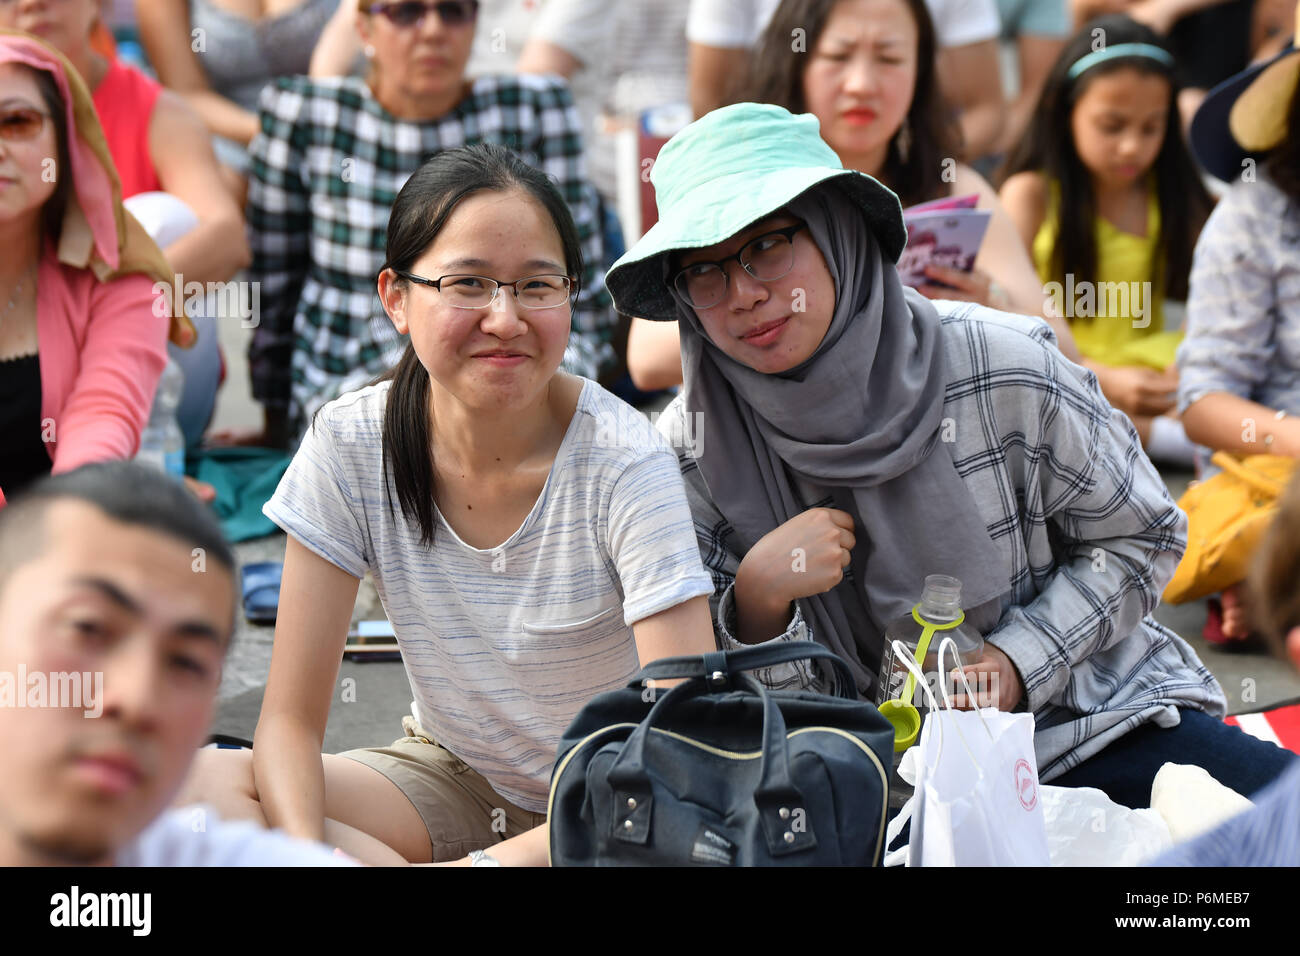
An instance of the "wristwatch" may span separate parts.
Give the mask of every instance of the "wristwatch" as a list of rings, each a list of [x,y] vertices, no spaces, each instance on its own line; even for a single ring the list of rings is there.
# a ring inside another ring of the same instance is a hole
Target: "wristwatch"
[[[468,855],[472,867],[486,866],[491,867],[500,867],[501,863],[494,857],[482,850],[472,850]]]

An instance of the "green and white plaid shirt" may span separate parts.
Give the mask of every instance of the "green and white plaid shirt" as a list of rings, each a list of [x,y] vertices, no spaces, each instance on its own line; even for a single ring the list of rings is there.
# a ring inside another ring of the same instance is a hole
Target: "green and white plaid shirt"
[[[1066,360],[1053,345],[1054,336],[1045,322],[965,303],[935,302],[941,317],[947,374],[944,414],[951,439],[933,452],[950,454],[1011,574],[1003,600],[972,610],[985,639],[1008,655],[1024,681],[1021,708],[1034,712],[1037,767],[1044,782],[1064,773],[1141,724],[1176,725],[1178,708],[1193,708],[1221,718],[1227,705],[1220,685],[1184,640],[1150,616],[1186,547],[1187,521],[1149,460],[1130,421],[1104,399],[1094,374]],[[691,435],[679,396],[664,412],[657,425],[678,451],[702,557],[714,580],[713,612],[719,648],[737,649],[734,580],[742,555],[732,527],[713,504],[691,449]],[[783,665],[757,674],[768,686],[823,688],[819,674],[802,665]],[[817,639],[798,602],[786,631],[772,640]],[[801,488],[806,508],[834,505]],[[885,542],[881,547],[903,547],[907,542]]]
[[[401,121],[382,108],[361,78],[281,78],[262,92],[259,132],[251,142],[248,223],[253,260],[249,279],[260,284],[260,315],[249,350],[253,396],[269,408],[286,409],[299,429],[317,408],[338,395],[361,386],[396,362],[405,346],[384,313],[376,291],[376,277],[383,264],[389,211],[401,187],[423,162],[440,150],[478,143],[504,144],[555,181],[577,223],[585,263],[564,367],[592,379],[612,360],[611,340],[615,318],[603,281],[604,239],[598,197],[585,175],[580,121],[566,84],[555,78],[522,75],[481,77],[458,105],[440,119],[423,122]]]

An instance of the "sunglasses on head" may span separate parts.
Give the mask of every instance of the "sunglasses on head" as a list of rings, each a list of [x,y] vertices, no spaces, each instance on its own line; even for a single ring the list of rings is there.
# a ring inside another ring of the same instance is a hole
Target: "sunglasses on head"
[[[22,141],[34,139],[40,134],[48,114],[31,107],[0,108],[0,139],[8,141]]]
[[[437,2],[424,2],[424,0],[398,0],[398,2],[386,2],[370,5],[369,12],[383,14],[394,26],[405,28],[420,24],[429,12],[433,12],[444,26],[455,27],[472,23],[476,16],[478,4],[476,0],[437,0]]]

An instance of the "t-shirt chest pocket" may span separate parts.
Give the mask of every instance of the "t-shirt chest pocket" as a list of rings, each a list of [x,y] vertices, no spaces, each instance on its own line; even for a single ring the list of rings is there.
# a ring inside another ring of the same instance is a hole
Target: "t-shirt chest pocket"
[[[612,592],[582,600],[570,600],[532,609],[521,617],[519,629],[499,652],[520,675],[527,674],[527,686],[537,693],[559,694],[574,701],[574,710],[594,694],[626,682],[640,665],[632,630],[625,623],[622,601],[617,592]]]
[[[607,639],[627,631],[622,612],[622,604],[617,594],[611,593],[592,601],[572,603],[535,612],[522,622],[524,632],[552,646],[575,647]]]
[[[523,616],[520,630],[508,653],[513,665],[530,668],[538,679],[558,681],[569,686],[576,680],[589,684],[592,692],[623,680],[639,666],[633,631],[625,624],[622,603],[617,593],[612,592],[586,601],[571,601],[536,609]]]

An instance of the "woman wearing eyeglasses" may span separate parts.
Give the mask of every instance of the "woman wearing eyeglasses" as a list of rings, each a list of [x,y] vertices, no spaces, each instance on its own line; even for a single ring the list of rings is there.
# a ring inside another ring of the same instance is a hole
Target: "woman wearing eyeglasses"
[[[171,267],[189,282],[225,282],[247,264],[249,253],[240,209],[225,191],[212,189],[220,174],[208,139],[197,117],[181,99],[126,63],[100,55],[91,44],[92,31],[99,18],[100,0],[59,0],[55,3],[15,0],[0,4],[0,27],[27,32],[37,36],[68,58],[90,90],[125,199],[141,193],[164,191],[182,200],[198,223],[164,248]]]
[[[541,172],[498,145],[443,151],[408,180],[393,206],[378,291],[392,323],[410,341],[399,364],[384,380],[330,402],[316,416],[266,512],[289,533],[271,668],[253,751],[204,751],[181,801],[211,801],[224,816],[246,817],[316,841],[325,839],[369,862],[473,862],[483,865],[546,863],[548,782],[559,738],[584,702],[603,690],[625,685],[641,664],[662,656],[714,650],[706,597],[713,586],[700,561],[675,456],[644,417],[593,383],[559,370],[583,261],[576,230],[560,192]],[[405,736],[390,747],[319,756],[359,577],[370,571],[395,631],[416,699],[414,715],[403,719]]]
[[[983,659],[966,666],[986,705],[1034,713],[1039,777],[1061,785],[1098,787],[1127,807],[1148,806],[1153,777],[1165,760],[1197,764],[1245,795],[1281,774],[1293,755],[1223,724],[1224,692],[1185,642],[1150,616],[1185,547],[1186,521],[1143,452],[1129,419],[1109,407],[1093,375],[1060,355],[1043,323],[971,303],[933,302],[901,284],[895,265],[906,238],[898,198],[872,178],[844,168],[820,135],[816,118],[765,105],[740,104],[710,113],[668,142],[651,171],[661,220],[611,269],[607,281],[621,311],[679,325],[685,389],[660,419],[660,428],[679,441],[689,420],[696,454],[679,453],[702,554],[718,586],[713,602],[718,639],[724,647],[809,637],[831,648],[851,667],[860,696],[876,699],[886,624],[911,610],[931,573],[960,579],[966,620],[985,636]],[[767,677],[773,683],[821,685],[819,676],[791,668]]]
[[[564,82],[551,77],[493,76],[469,82],[463,77],[475,26],[475,0],[364,2],[356,25],[371,57],[368,77],[313,80],[302,77],[280,80],[263,95],[259,134],[251,142],[252,168],[248,213],[254,260],[249,278],[261,284],[262,318],[251,339],[250,358],[253,393],[266,411],[269,438],[278,442],[298,434],[317,407],[390,367],[403,348],[382,313],[372,280],[383,262],[384,233],[393,197],[422,161],[441,150],[465,144],[492,143],[506,146],[555,179],[576,220],[587,264],[575,305],[574,330],[565,367],[595,377],[613,353],[607,344],[614,319],[595,267],[604,260],[596,193],[585,177],[579,119]]]
[[[127,205],[161,246],[173,271],[181,277],[181,283],[225,283],[250,261],[241,208],[225,190],[214,188],[220,179],[220,168],[201,120],[184,100],[132,66],[96,52],[91,39],[101,11],[100,0],[17,0],[0,4],[0,26],[32,33],[65,55],[88,86]],[[194,348],[168,350],[184,374],[184,387],[177,416],[188,446],[198,444],[212,416],[222,371],[215,316],[207,309],[190,309],[199,334]],[[212,487],[193,482],[194,490],[206,500],[216,496]]]
[[[0,266],[0,503],[46,473],[67,471],[86,463],[132,457],[136,452],[156,385],[166,362],[170,318],[153,293],[155,283],[171,283],[172,274],[160,251],[123,208],[111,161],[89,92],[71,65],[55,51],[27,35],[0,31]],[[191,345],[195,330],[183,315],[170,325],[174,342]]]
[[[960,132],[942,91],[936,55],[936,27],[930,7],[970,8],[979,4],[928,4],[922,0],[787,0],[777,6],[755,49],[735,99],[772,104],[817,116],[823,136],[845,165],[873,176],[896,192],[905,207],[951,197],[978,195],[978,207],[991,215],[971,272],[930,264],[921,292],[933,299],[973,301],[996,309],[1043,317],[1055,330],[1059,349],[1075,362],[1081,358],[1066,321],[1047,312],[1041,283],[1012,221],[991,186],[973,169],[958,161]],[[681,381],[680,350],[674,329],[634,320],[629,335],[629,370],[640,388],[664,387]],[[939,25],[952,31],[954,23]]]

